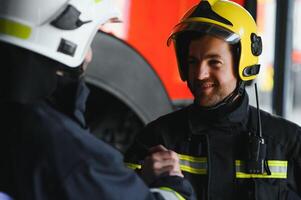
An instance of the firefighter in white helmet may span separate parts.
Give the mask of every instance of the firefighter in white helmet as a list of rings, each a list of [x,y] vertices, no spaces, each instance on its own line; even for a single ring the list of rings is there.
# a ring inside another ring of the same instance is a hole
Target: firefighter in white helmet
[[[3,59],[1,70],[0,103],[1,120],[0,125],[1,129],[0,144],[1,148],[0,181],[0,197],[10,199],[42,200],[47,199],[81,199],[85,200],[100,199],[112,200],[117,199],[173,199],[194,198],[191,186],[186,180],[182,178],[180,173],[158,182],[151,191],[144,184],[135,173],[124,167],[121,154],[90,134],[86,126],[83,114],[85,109],[85,100],[88,93],[82,77],[83,71],[91,57],[90,45],[100,25],[116,18],[118,14],[111,4],[112,0],[28,0],[24,1],[14,0],[0,0],[0,54]]]
[[[162,167],[165,161],[154,156],[145,154],[145,149],[161,144],[179,154],[181,167],[185,177],[189,179],[193,185],[199,199],[229,200],[238,199],[262,199],[267,200],[282,199],[301,200],[301,128],[293,123],[275,116],[249,105],[248,95],[245,89],[245,82],[256,78],[260,68],[258,59],[262,51],[262,41],[257,32],[257,25],[249,12],[233,1],[221,0],[203,0],[192,8],[191,8],[174,28],[167,42],[174,43],[181,80],[186,81],[188,87],[194,96],[194,101],[191,105],[162,117],[152,122],[137,136],[136,141],[127,153],[126,161],[137,167],[141,165],[141,176],[149,179],[156,178],[167,171]],[[146,157],[147,162],[141,162]]]

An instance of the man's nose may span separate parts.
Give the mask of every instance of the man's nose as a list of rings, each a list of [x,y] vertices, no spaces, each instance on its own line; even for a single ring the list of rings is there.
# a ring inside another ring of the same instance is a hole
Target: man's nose
[[[200,63],[198,67],[197,73],[196,75],[199,80],[203,80],[208,78],[210,73],[209,74],[210,69],[208,65],[205,63]]]

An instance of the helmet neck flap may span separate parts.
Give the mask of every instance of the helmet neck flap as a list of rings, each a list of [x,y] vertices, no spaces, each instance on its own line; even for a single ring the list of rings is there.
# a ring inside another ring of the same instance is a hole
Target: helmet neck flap
[[[65,75],[69,80],[78,81],[82,71],[80,66],[76,68],[69,69],[63,64],[55,61],[46,57],[24,49],[8,44],[0,42],[0,52],[6,60],[6,66],[2,70],[1,84],[0,92],[1,90],[0,97],[1,101],[10,101],[25,104],[30,104],[42,99],[45,99],[52,95],[57,88],[61,87],[58,83],[58,79],[57,70],[64,70]]]

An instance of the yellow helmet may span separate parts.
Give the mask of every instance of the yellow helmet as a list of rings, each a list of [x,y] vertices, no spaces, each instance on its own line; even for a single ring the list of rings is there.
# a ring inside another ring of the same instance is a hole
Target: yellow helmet
[[[193,32],[206,34],[210,34],[223,39],[231,44],[239,44],[238,74],[240,79],[243,81],[254,80],[259,72],[260,66],[258,63],[258,57],[262,51],[262,44],[261,37],[257,35],[257,27],[254,20],[247,10],[246,10],[237,3],[225,0],[203,0],[198,4],[191,8],[174,28],[167,42],[169,46],[173,40],[177,56],[180,75],[183,81],[187,80],[187,76],[185,72],[185,62],[181,60],[183,56],[181,52],[182,48],[177,44],[177,40],[182,33]]]

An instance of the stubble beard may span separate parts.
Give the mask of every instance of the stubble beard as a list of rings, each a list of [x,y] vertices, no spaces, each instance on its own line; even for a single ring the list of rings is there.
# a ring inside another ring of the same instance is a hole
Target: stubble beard
[[[220,87],[219,84],[213,81],[210,81],[214,83],[215,84],[211,87],[209,92],[203,91],[202,90],[200,87],[200,83],[188,84],[188,86],[193,95],[194,95],[195,101],[199,106],[204,107],[211,107],[216,105],[223,100],[223,91]]]

